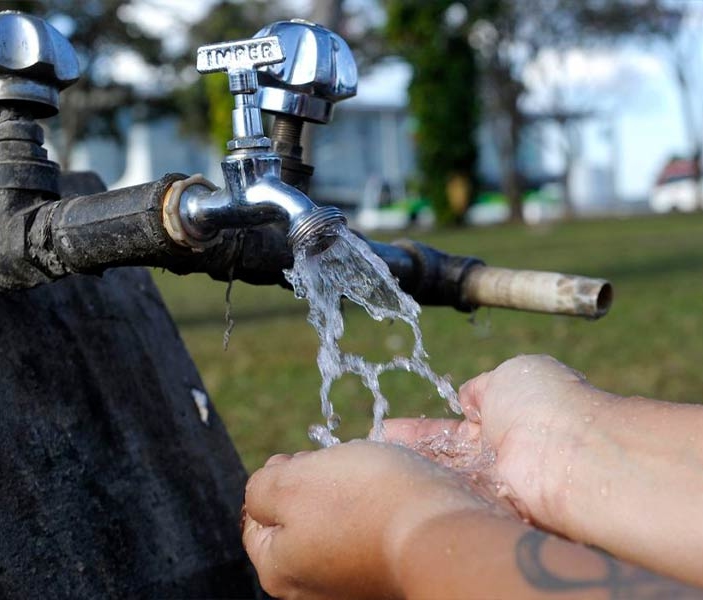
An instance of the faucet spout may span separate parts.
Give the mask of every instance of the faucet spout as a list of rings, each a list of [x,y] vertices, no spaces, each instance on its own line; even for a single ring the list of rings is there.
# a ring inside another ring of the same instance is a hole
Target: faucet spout
[[[343,213],[335,207],[318,207],[300,190],[281,181],[280,177],[281,159],[273,152],[242,152],[229,155],[221,164],[226,187],[212,191],[211,187],[196,183],[184,188],[176,199],[181,225],[186,234],[187,245],[207,245],[217,238],[220,230],[246,227],[277,221],[288,222],[288,243],[292,247],[332,230],[334,225],[347,223]]]
[[[306,195],[297,189],[283,182],[279,177],[280,162],[277,158],[262,165],[262,161],[258,161],[257,167],[266,166],[265,173],[254,173],[254,178],[247,177],[246,186],[241,197],[241,210],[264,215],[270,210],[286,219],[291,225],[300,218],[302,214],[312,211],[317,207]]]

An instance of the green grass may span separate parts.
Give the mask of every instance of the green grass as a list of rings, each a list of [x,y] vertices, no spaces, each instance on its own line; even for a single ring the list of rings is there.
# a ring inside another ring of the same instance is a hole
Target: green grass
[[[434,370],[449,374],[456,384],[518,353],[548,353],[587,374],[592,383],[619,394],[648,396],[693,403],[703,399],[703,214],[615,220],[573,222],[538,228],[503,226],[485,229],[462,229],[412,234],[413,238],[451,253],[478,255],[490,265],[560,271],[610,279],[616,292],[611,313],[596,323],[574,318],[532,314],[496,309],[481,309],[473,320],[448,308],[425,308],[421,326]],[[235,324],[229,351],[222,351],[225,285],[199,275],[180,277],[155,272],[154,276],[175,319],[222,419],[226,424],[247,467],[258,467],[269,454],[311,448],[306,432],[310,423],[321,422],[319,403],[319,376],[316,365],[317,337],[306,321],[307,306],[284,289],[235,283],[232,295]],[[407,347],[410,334],[405,325],[372,322],[361,310],[347,310],[344,347],[378,358]],[[391,405],[392,416],[443,415],[447,409],[430,387],[411,374],[385,375],[381,382]],[[331,396],[343,420],[342,439],[364,436],[370,425],[371,399],[355,377],[347,376],[334,385]]]

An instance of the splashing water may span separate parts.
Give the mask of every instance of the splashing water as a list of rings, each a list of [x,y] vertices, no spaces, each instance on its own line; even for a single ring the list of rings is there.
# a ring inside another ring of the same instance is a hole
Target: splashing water
[[[471,437],[464,435],[454,435],[449,429],[416,440],[408,447],[436,463],[470,477],[475,483],[480,473],[490,467],[495,461],[495,452],[492,447],[486,445],[479,436]]]
[[[418,374],[432,383],[454,412],[462,414],[456,393],[448,379],[438,376],[428,365],[419,324],[420,307],[413,298],[402,291],[385,262],[374,253],[366,243],[340,224],[323,239],[318,238],[312,243],[300,245],[295,251],[294,268],[283,272],[293,287],[296,297],[308,299],[310,307],[308,320],[315,328],[321,341],[317,360],[322,379],[320,393],[323,416],[327,419],[326,426],[315,425],[310,428],[309,434],[312,440],[326,447],[340,442],[332,433],[339,424],[339,417],[335,414],[329,395],[332,383],[346,373],[353,373],[359,376],[374,398],[373,412],[374,424],[371,439],[383,440],[382,418],[387,414],[389,405],[380,388],[379,376],[385,372],[399,369]],[[405,321],[411,328],[415,337],[411,357],[399,356],[385,363],[368,362],[362,356],[344,352],[338,347],[345,328],[340,305],[343,296],[363,307],[372,318],[378,321],[385,319]],[[320,251],[321,245],[327,243],[327,247]]]

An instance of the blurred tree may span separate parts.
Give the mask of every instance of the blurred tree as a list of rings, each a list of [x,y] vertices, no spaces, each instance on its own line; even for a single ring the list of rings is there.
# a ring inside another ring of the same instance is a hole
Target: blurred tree
[[[703,89],[703,4],[696,2],[689,2],[683,5],[674,6],[668,5],[661,16],[661,27],[665,34],[664,39],[673,78],[677,85],[681,104],[681,115],[685,132],[688,136],[690,152],[689,158],[692,162],[696,184],[695,189],[698,208],[703,208],[703,171],[701,163],[703,156],[703,113],[700,100]]]
[[[322,25],[337,32],[342,22],[343,12],[342,10],[343,0],[313,0],[309,18],[313,22]]]
[[[464,4],[446,0],[427,2],[420,0],[384,0],[388,18],[385,29],[391,49],[408,61],[413,68],[413,74],[409,89],[410,110],[416,122],[415,133],[421,180],[420,185],[421,193],[431,201],[438,220],[444,223],[462,220],[474,183],[474,167],[476,155],[475,134],[479,116],[477,71],[474,50],[469,46],[466,34],[468,9]]]
[[[528,122],[535,120],[525,110],[524,101],[527,94],[526,71],[544,51],[563,53],[568,49],[613,45],[636,36],[653,37],[669,34],[671,27],[670,10],[663,0],[522,0],[439,0],[430,3],[419,0],[383,0],[388,12],[387,33],[392,47],[412,65],[414,74],[410,90],[410,109],[418,121],[419,158],[425,189],[442,214],[448,215],[442,195],[443,183],[457,168],[471,174],[475,155],[473,141],[466,141],[476,130],[479,93],[481,97],[480,109],[491,130],[499,154],[503,192],[509,199],[512,220],[522,220],[522,203],[524,182],[518,161],[518,154]],[[566,163],[570,164],[579,145],[577,125],[585,111],[562,105],[558,100],[565,96],[553,90],[556,103],[552,108],[555,123],[563,130]]]
[[[504,194],[509,198],[512,220],[522,220],[523,183],[517,159],[527,120],[523,104],[527,90],[525,83],[526,71],[544,51],[562,53],[569,49],[616,45],[636,37],[651,39],[670,34],[672,9],[662,0],[534,0],[527,2],[516,0],[478,0],[471,3],[472,17],[467,31],[471,45],[479,52],[484,98],[483,109],[491,124],[501,161]],[[555,122],[562,128],[567,171],[579,143],[577,124],[584,112],[582,106],[576,111],[560,104],[561,90],[553,90]]]
[[[162,64],[165,60],[163,42],[143,26],[134,10],[136,3],[123,0],[27,0],[2,2],[2,8],[22,11],[43,17],[56,27],[71,41],[78,55],[82,73],[82,79],[61,94],[61,111],[51,126],[59,125],[60,135],[56,144],[59,161],[65,169],[70,167],[71,156],[75,143],[88,135],[97,134],[120,138],[119,116],[124,108],[138,106],[148,109],[166,110],[166,105],[155,72],[149,88],[140,88],[136,79],[132,80],[123,72],[116,79],[119,61],[124,58],[123,64],[136,65],[146,69]]]

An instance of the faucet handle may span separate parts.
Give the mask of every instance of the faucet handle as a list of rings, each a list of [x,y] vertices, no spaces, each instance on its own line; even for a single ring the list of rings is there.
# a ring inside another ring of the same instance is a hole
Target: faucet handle
[[[37,17],[16,11],[1,11],[0,19],[0,105],[13,104],[26,106],[35,119],[53,116],[58,112],[59,102],[59,92],[74,83],[79,77],[79,63],[75,52],[69,41],[63,35],[47,22]]]
[[[228,150],[251,148],[270,147],[270,141],[264,135],[260,108],[256,104],[254,96],[258,90],[257,75],[257,68],[283,62],[285,57],[277,36],[260,37],[261,38],[211,44],[198,48],[196,68],[202,74],[217,72],[224,72],[228,73],[229,88],[235,99],[235,107],[232,114],[233,124],[233,139],[228,144]]]
[[[279,115],[286,115],[315,123],[326,123],[330,121],[334,105],[338,102],[356,94],[358,79],[356,63],[351,50],[341,36],[319,25],[300,19],[281,21],[270,24],[258,32],[255,37],[262,39],[274,35],[279,38],[287,59],[274,66],[267,65],[259,71],[259,104],[264,111]]]

